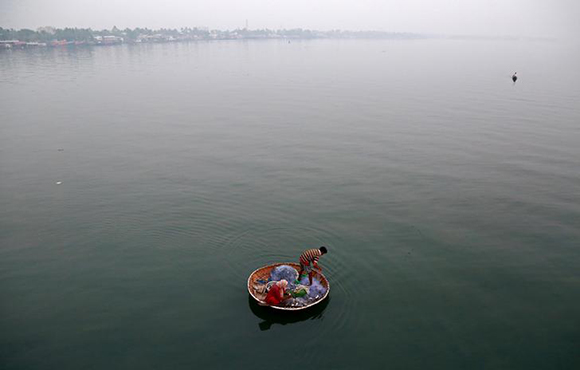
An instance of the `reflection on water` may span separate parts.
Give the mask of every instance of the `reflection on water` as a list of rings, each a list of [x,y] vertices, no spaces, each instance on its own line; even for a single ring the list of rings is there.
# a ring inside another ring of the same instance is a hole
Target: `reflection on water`
[[[273,324],[287,325],[308,320],[315,320],[322,319],[324,312],[330,301],[330,296],[323,301],[316,305],[307,309],[296,311],[285,311],[277,310],[267,307],[258,305],[256,301],[248,294],[248,302],[250,309],[254,315],[263,320],[263,321],[258,324],[261,331],[269,330]]]

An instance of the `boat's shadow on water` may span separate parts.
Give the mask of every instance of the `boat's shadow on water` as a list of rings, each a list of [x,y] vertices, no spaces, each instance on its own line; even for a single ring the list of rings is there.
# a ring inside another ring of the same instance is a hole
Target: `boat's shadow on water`
[[[328,297],[323,301],[310,308],[298,311],[286,311],[276,310],[271,308],[258,305],[254,299],[248,294],[248,301],[250,309],[254,315],[263,320],[263,321],[258,324],[261,331],[269,330],[273,324],[279,324],[283,325],[296,323],[302,321],[319,319],[323,318],[323,314],[330,301],[330,297]]]

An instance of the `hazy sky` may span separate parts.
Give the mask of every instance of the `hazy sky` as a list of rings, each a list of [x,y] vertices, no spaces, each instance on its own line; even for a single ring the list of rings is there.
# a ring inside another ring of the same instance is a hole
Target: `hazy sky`
[[[11,28],[36,28],[40,26],[110,28],[115,25],[120,28],[130,27],[171,28],[202,26],[223,29],[243,28],[248,18],[250,28],[291,28],[367,30],[446,34],[453,34],[578,37],[580,33],[580,0],[0,0],[0,27]]]

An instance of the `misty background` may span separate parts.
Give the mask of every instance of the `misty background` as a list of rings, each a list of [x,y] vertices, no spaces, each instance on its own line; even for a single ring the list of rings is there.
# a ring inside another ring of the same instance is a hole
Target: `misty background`
[[[405,1],[385,0],[252,0],[245,1],[229,0],[173,0],[169,1],[151,0],[54,0],[50,1],[34,0],[0,0],[0,26],[7,28],[36,28],[41,26],[106,28],[145,27],[155,28],[206,27],[213,29],[232,29],[245,27],[247,19],[249,28],[265,28],[276,29],[291,28],[361,30],[371,30],[433,34],[458,34],[465,35],[576,38],[580,32],[580,2],[572,0],[540,1],[520,0],[409,0]]]

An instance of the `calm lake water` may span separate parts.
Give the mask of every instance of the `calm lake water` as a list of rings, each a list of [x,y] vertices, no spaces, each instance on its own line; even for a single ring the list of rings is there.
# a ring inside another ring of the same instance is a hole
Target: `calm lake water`
[[[361,369],[580,369],[580,50],[577,45],[554,42],[437,40],[376,41],[354,40],[280,41],[272,40],[126,46],[0,52],[0,368],[5,369],[254,369],[279,368]],[[332,285],[329,300],[307,313],[284,315],[252,305],[245,286],[250,271],[274,261],[296,261],[303,249],[328,245],[330,251],[320,261]],[[514,86],[510,78],[514,70],[521,77]]]

